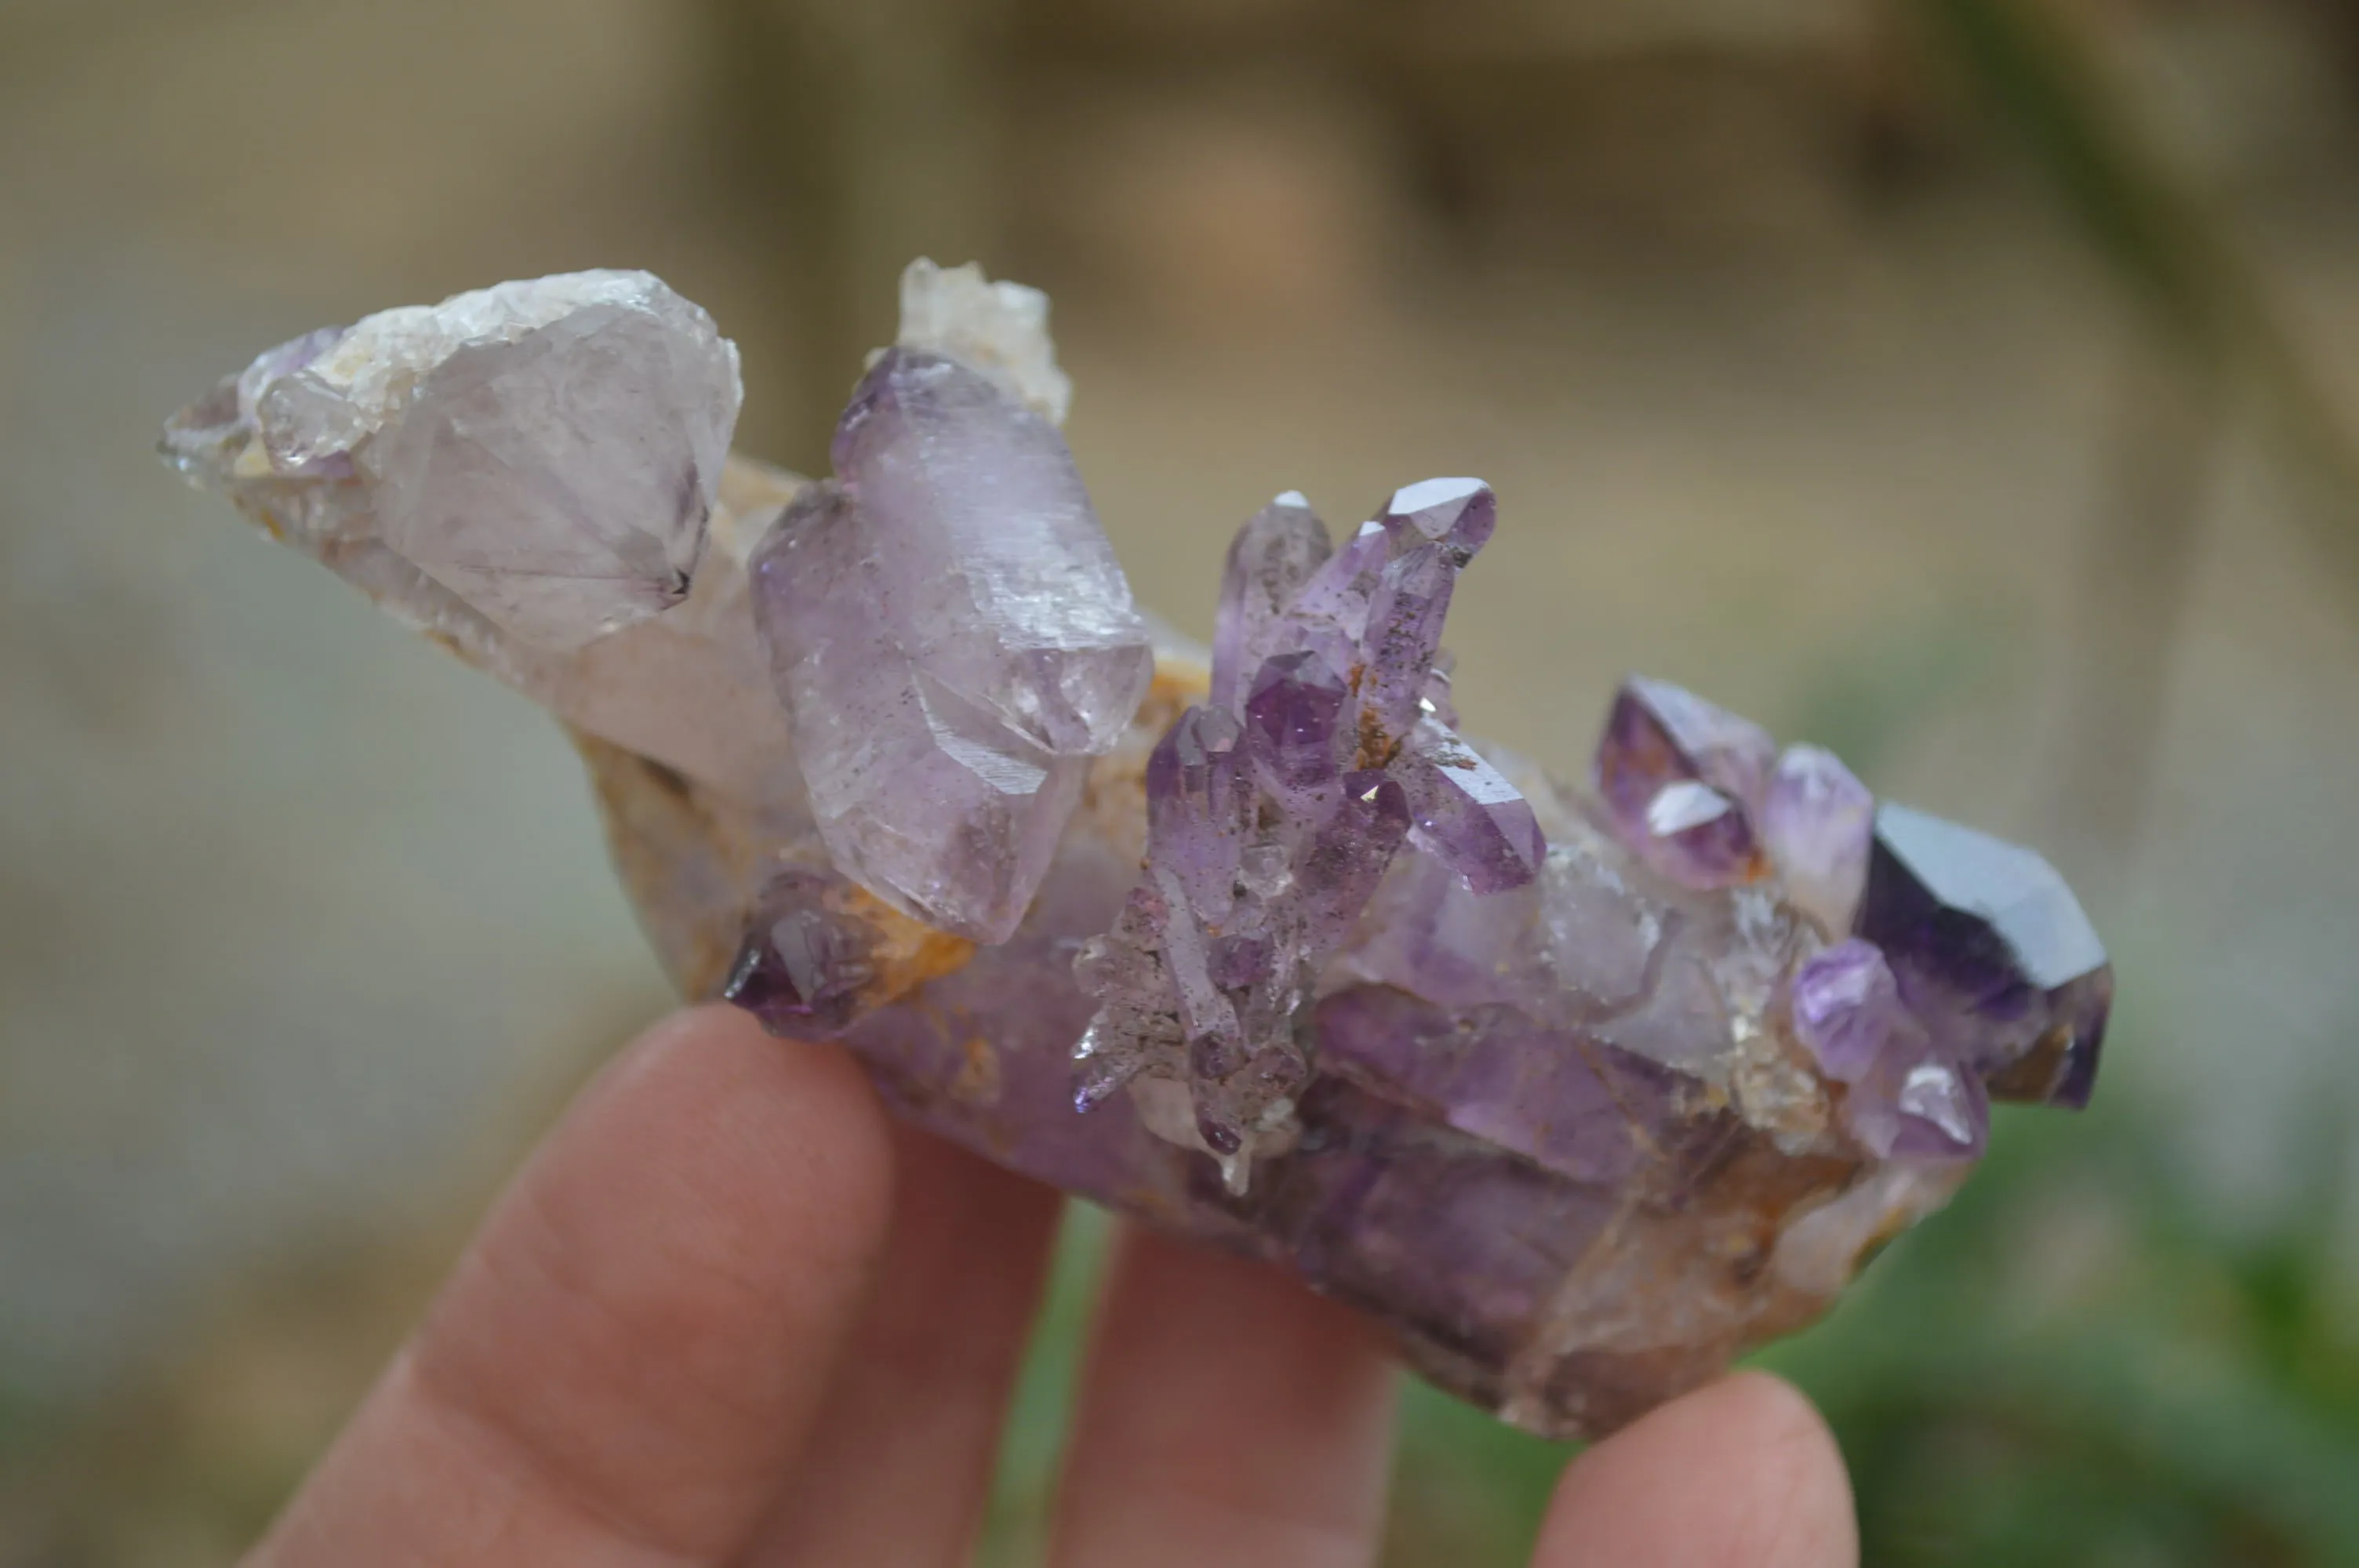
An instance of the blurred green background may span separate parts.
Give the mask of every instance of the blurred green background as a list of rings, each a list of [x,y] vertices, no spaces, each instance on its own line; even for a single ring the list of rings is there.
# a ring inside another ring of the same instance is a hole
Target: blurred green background
[[[1952,1208],[1894,1247],[1827,1324],[1767,1355],[1828,1410],[1856,1474],[1871,1564],[2359,1564],[2359,14],[2333,0],[0,0],[0,1568],[175,1568],[233,1562],[397,1341],[488,1194],[589,1067],[667,1001],[607,871],[571,752],[538,712],[408,637],[147,459],[159,419],[259,348],[312,326],[507,277],[591,265],[647,265],[711,308],[746,351],[745,448],[809,464],[866,347],[890,336],[897,270],[920,252],[1049,287],[1078,395],[1071,441],[1143,597],[1201,633],[1228,532],[1269,492],[1299,485],[1335,519],[1430,472],[1481,472],[1500,489],[1506,527],[1460,593],[1460,694],[1472,728],[1577,772],[1613,680],[1638,666],[1844,752],[1876,789],[2047,847],[2113,941],[2124,1001],[2093,1110],[2004,1115],[1989,1163]],[[1561,1454],[1418,1390],[1410,1393],[1388,1563],[1517,1563]],[[1077,1214],[1015,1415],[984,1560],[1032,1561],[1103,1224]]]

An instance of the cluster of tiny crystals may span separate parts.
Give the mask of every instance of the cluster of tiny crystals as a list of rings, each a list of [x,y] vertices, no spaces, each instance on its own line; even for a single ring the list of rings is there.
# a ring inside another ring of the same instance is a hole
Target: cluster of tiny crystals
[[[1219,1159],[1230,1188],[1243,1191],[1256,1155],[1288,1150],[1300,1131],[1293,1108],[1313,1069],[1298,1025],[1327,959],[1343,946],[1397,851],[1413,840],[1480,893],[1529,883],[1545,849],[1532,806],[1455,733],[1439,640],[1457,578],[1495,527],[1495,497],[1480,480],[1441,479],[1407,487],[1338,549],[1300,493],[1281,494],[1243,525],[1226,557],[1207,701],[1185,711],[1155,748],[1146,776],[1149,864],[1113,929],[1083,948],[1078,972],[1101,1008],[1075,1051],[1082,1067],[1075,1103],[1086,1111],[1127,1085],[1150,1125]]]

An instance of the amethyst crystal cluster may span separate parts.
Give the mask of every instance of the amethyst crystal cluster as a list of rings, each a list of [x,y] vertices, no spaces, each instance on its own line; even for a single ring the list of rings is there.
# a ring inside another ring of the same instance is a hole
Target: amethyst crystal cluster
[[[724,454],[737,404],[736,353],[701,312],[643,274],[590,274],[516,284],[312,335],[269,352],[172,421],[167,455],[405,619],[557,712],[588,760],[622,879],[684,993],[731,998],[785,1036],[840,1036],[897,1113],[1027,1173],[1180,1234],[1281,1263],[1386,1325],[1410,1362],[1443,1385],[1536,1432],[1605,1432],[1822,1310],[1876,1244],[1942,1203],[1984,1146],[1992,1099],[2086,1103],[2112,987],[2104,953],[2068,889],[2037,855],[1871,795],[1843,766],[1663,683],[1633,679],[1615,697],[1585,790],[1459,737],[1440,634],[1455,584],[1496,524],[1493,492],[1472,479],[1410,484],[1339,544],[1294,492],[1250,518],[1229,550],[1209,665],[1141,620],[1059,429],[1068,400],[1037,292],[919,262],[905,277],[901,341],[874,360],[836,430],[832,477],[809,481]]]
[[[1413,843],[1477,893],[1529,883],[1546,850],[1533,809],[1516,789],[1452,731],[1439,639],[1457,575],[1492,533],[1495,498],[1479,480],[1439,480],[1400,490],[1384,513],[1333,552],[1326,528],[1298,492],[1280,495],[1240,529],[1227,557],[1206,704],[1190,707],[1157,744],[1147,768],[1147,867],[1111,932],[1083,947],[1079,972],[1101,1007],[1075,1051],[1083,1066],[1075,1104],[1087,1111],[1127,1084],[1159,1130],[1217,1158],[1232,1192],[1245,1192],[1255,1155],[1291,1150],[1301,1131],[1294,1106],[1316,1071],[1312,1043],[1299,1026],[1328,960],[1345,944],[1397,851]]]

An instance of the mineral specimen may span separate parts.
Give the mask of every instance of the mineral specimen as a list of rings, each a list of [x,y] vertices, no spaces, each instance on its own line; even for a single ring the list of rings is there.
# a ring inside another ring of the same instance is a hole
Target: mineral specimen
[[[1240,528],[1226,559],[1211,658],[1147,636],[1056,427],[1066,400],[1038,293],[920,262],[906,276],[900,341],[874,362],[837,430],[833,478],[809,482],[719,454],[735,403],[734,356],[701,314],[642,275],[592,274],[495,289],[275,349],[171,424],[167,455],[446,645],[546,702],[572,726],[597,786],[617,865],[658,951],[686,994],[730,997],[783,1036],[840,1036],[897,1113],[1035,1177],[1179,1234],[1280,1263],[1386,1325],[1408,1360],[1444,1386],[1536,1432],[1602,1433],[1819,1314],[1877,1243],[1944,1202],[1985,1144],[1992,1098],[2085,1104],[2112,996],[2106,957],[2061,879],[2032,853],[1874,797],[1843,765],[1664,683],[1633,678],[1615,697],[1584,793],[1457,734],[1442,628],[1458,580],[1496,527],[1496,498],[1477,480],[1405,486],[1337,547],[1301,494],[1284,492]]]

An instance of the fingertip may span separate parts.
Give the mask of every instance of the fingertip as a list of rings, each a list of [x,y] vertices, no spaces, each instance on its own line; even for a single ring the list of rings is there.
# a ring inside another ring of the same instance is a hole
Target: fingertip
[[[1767,1373],[1746,1371],[1720,1380],[1662,1407],[1582,1454],[1562,1476],[1544,1523],[1535,1562],[1542,1568],[1575,1568],[1582,1564],[1663,1565],[1745,1564],[1747,1568],[1853,1568],[1858,1559],[1856,1524],[1848,1476],[1833,1435],[1814,1406],[1793,1386]]]

